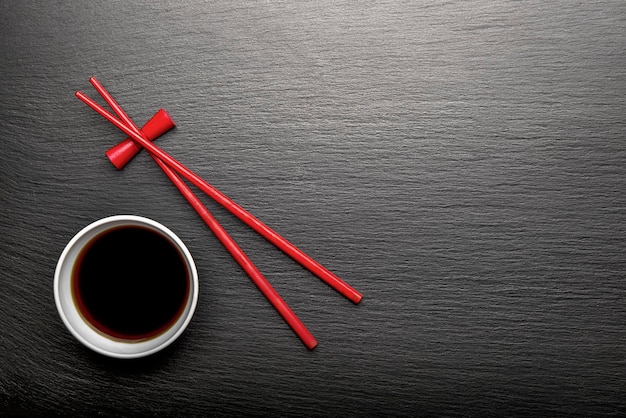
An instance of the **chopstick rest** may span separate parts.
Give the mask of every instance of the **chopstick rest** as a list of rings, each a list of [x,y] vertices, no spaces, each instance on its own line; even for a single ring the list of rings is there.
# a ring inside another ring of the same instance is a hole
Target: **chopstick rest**
[[[106,155],[113,165],[118,169],[122,169],[141,149],[131,138],[126,138],[125,140],[107,150]],[[152,141],[176,126],[168,113],[163,109],[159,109],[155,114],[140,130],[148,140]]]

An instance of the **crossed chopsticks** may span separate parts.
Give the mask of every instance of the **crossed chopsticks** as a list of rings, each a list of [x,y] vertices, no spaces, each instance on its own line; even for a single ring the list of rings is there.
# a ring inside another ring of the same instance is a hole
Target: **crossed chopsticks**
[[[112,97],[93,76],[89,81],[119,118],[117,118],[80,91],[75,93],[78,98],[130,137],[137,151],[141,146],[145,149],[196,211],[226,249],[306,346],[309,350],[315,348],[318,342],[305,326],[234,240],[224,229],[184,181],[181,176],[197,187],[254,230],[355,304],[363,298],[360,293],[270,228],[222,193],[150,141],[155,137],[139,129]]]

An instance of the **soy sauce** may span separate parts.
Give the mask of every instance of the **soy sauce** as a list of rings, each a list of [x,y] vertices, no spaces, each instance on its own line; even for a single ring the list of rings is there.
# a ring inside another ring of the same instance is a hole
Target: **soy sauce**
[[[142,340],[156,336],[163,332],[179,318],[185,307],[185,302],[190,289],[188,271],[183,256],[178,248],[159,232],[141,226],[124,226],[107,231],[96,237],[86,246],[74,267],[72,279],[73,296],[81,314],[92,326],[104,333],[116,338],[135,340]]]

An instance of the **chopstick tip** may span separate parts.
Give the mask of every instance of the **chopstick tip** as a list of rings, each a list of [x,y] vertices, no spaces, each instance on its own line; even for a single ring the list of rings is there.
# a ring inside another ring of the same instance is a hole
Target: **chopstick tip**
[[[315,339],[310,340],[312,341],[308,341],[305,343],[308,349],[311,350],[315,349],[317,347],[318,343],[319,342]]]

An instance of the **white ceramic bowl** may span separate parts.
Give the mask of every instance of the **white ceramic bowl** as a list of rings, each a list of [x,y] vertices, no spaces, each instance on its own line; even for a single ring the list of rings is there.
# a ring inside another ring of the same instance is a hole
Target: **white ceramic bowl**
[[[54,278],[54,293],[56,305],[59,313],[64,323],[71,333],[84,345],[97,352],[107,356],[126,359],[146,356],[157,352],[168,346],[181,335],[191,320],[196,307],[198,296],[198,277],[196,267],[192,257],[186,246],[173,232],[163,225],[153,220],[143,217],[131,215],[117,215],[98,220],[87,226],[75,235],[66,246],[58,261]],[[189,291],[184,309],[178,320],[167,329],[155,337],[139,341],[127,341],[111,337],[97,330],[87,322],[80,313],[74,301],[72,293],[72,280],[73,270],[77,260],[83,249],[96,236],[112,228],[117,228],[122,226],[140,226],[151,229],[159,233],[171,242],[182,254],[188,271],[189,285]]]

